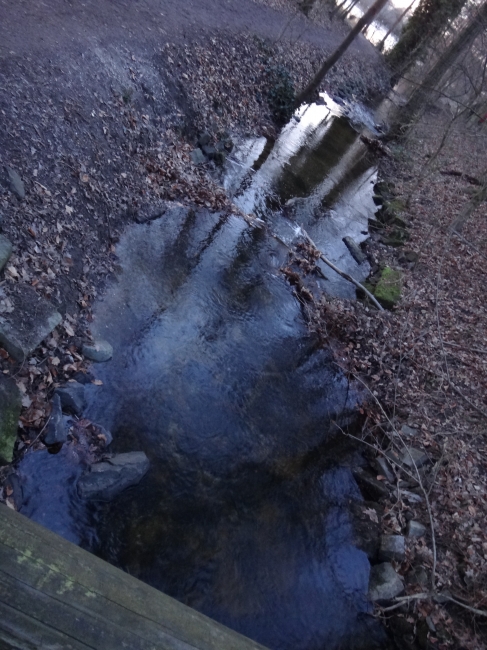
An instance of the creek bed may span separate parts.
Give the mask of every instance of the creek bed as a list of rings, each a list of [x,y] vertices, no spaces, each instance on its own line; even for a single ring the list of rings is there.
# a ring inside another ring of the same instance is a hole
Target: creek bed
[[[241,218],[170,204],[161,219],[128,227],[117,249],[121,271],[96,306],[93,332],[113,344],[113,359],[94,368],[103,385],[90,387],[87,417],[112,431],[114,452],[144,450],[152,465],[142,482],[107,504],[87,505],[79,500],[75,488],[81,465],[68,448],[54,457],[41,452],[26,457],[19,470],[24,482],[24,513],[166,593],[271,648],[300,650],[383,647],[383,631],[372,617],[367,595],[370,565],[366,555],[358,547],[350,503],[363,499],[350,472],[358,454],[340,430],[355,426],[359,396],[307,328],[298,303],[280,270],[303,227],[329,259],[360,281],[369,274],[368,263],[356,264],[342,240],[347,235],[359,243],[368,237],[367,221],[373,214],[372,190],[376,177],[376,168],[351,121],[374,123],[361,107],[349,107],[349,116],[328,96],[324,105],[304,108],[284,129],[276,143],[250,138],[239,142],[224,170],[223,184],[237,206],[267,222],[268,229],[254,229]],[[331,294],[353,299],[355,289],[324,266],[318,287]],[[68,488],[59,499],[51,499],[61,477]]]

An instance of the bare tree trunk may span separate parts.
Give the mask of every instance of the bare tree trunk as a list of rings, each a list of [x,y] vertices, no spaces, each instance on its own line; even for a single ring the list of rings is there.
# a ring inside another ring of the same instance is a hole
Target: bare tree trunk
[[[471,19],[463,30],[454,39],[428,73],[421,84],[415,89],[403,111],[400,119],[403,123],[411,120],[421,109],[425,104],[433,91],[448,70],[455,62],[462,52],[472,45],[475,40],[487,27],[487,2],[484,3]]]
[[[412,1],[401,14],[397,20],[396,20],[392,26],[387,32],[384,37],[378,45],[378,49],[382,52],[386,41],[389,36],[395,29],[403,19],[410,10],[414,4],[416,0],[412,0]]]
[[[312,80],[299,94],[294,102],[296,108],[313,97],[324,78],[329,71],[341,57],[364,27],[370,23],[389,0],[377,0],[374,3],[359,21],[340,45],[323,64]]]

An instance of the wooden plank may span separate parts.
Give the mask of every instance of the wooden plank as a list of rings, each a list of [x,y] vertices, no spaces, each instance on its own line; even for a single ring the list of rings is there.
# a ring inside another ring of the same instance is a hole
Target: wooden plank
[[[64,648],[68,638],[74,650],[89,648],[107,650],[125,648],[136,650],[263,650],[262,646],[202,615],[90,554],[10,509],[0,505],[0,609],[5,615],[0,618],[0,640],[14,629],[19,630],[20,621],[28,619],[25,630],[27,640],[37,638],[36,644],[24,647],[48,647],[40,642],[42,635],[51,634],[65,640],[51,646]]]
[[[37,648],[43,648],[69,650],[89,650],[88,645],[70,638],[60,632],[56,631],[40,622],[32,619],[29,614],[24,614],[5,604],[0,601],[0,650],[33,650]]]

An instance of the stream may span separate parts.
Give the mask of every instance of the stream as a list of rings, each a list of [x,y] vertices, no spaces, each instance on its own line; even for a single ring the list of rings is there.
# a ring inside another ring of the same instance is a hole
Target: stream
[[[358,136],[364,126],[374,133],[373,119],[360,105],[346,107],[323,95],[325,103],[302,109],[283,130],[276,142],[251,137],[237,142],[223,172],[222,184],[237,206],[265,221],[267,229],[253,228],[242,218],[171,204],[160,220],[128,226],[117,248],[120,271],[96,306],[92,332],[114,345],[113,359],[92,369],[104,384],[90,387],[87,417],[113,432],[112,452],[144,450],[152,464],[145,479],[110,503],[88,506],[77,497],[76,482],[83,468],[68,446],[55,456],[43,451],[27,455],[19,468],[24,498],[22,512],[166,593],[275,650],[323,650],[385,647],[385,636],[367,601],[369,561],[357,544],[350,503],[363,500],[350,471],[361,457],[340,430],[355,427],[359,396],[304,323],[300,305],[280,270],[303,228],[331,261],[361,281],[369,275],[368,263],[357,264],[342,240],[349,235],[359,244],[368,237],[367,221],[375,212],[372,196],[376,175],[375,163]],[[355,288],[323,265],[315,286],[332,295],[355,299]]]

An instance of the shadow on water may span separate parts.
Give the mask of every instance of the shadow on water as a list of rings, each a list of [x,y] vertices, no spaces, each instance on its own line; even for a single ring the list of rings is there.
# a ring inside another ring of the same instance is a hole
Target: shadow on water
[[[350,502],[362,500],[351,473],[355,452],[341,430],[356,426],[357,396],[327,350],[320,349],[303,322],[300,307],[278,269],[287,261],[288,248],[262,230],[252,229],[243,219],[171,204],[161,220],[129,226],[118,247],[121,271],[96,307],[94,332],[113,343],[113,360],[95,368],[103,386],[91,386],[87,417],[111,429],[114,436],[113,451],[144,450],[151,460],[151,469],[142,482],[113,501],[79,513],[82,505],[70,491],[71,505],[62,509],[66,521],[51,525],[68,536],[70,516],[85,527],[78,539],[100,555],[161,590],[274,649],[383,648],[383,631],[371,616],[367,597],[369,565],[366,555],[356,547]],[[317,114],[312,106],[270,147],[263,139],[242,141],[228,165],[224,182],[237,204],[260,215],[286,241],[295,242],[301,224],[326,253],[359,279],[368,273],[367,265],[354,262],[341,239],[351,233],[359,242],[365,238],[375,170],[350,123],[325,107]],[[49,516],[30,487],[29,514],[49,526]],[[323,289],[349,296],[349,288],[335,279],[323,280]],[[75,463],[70,483],[74,484],[80,468]],[[36,480],[43,481],[41,463]]]

